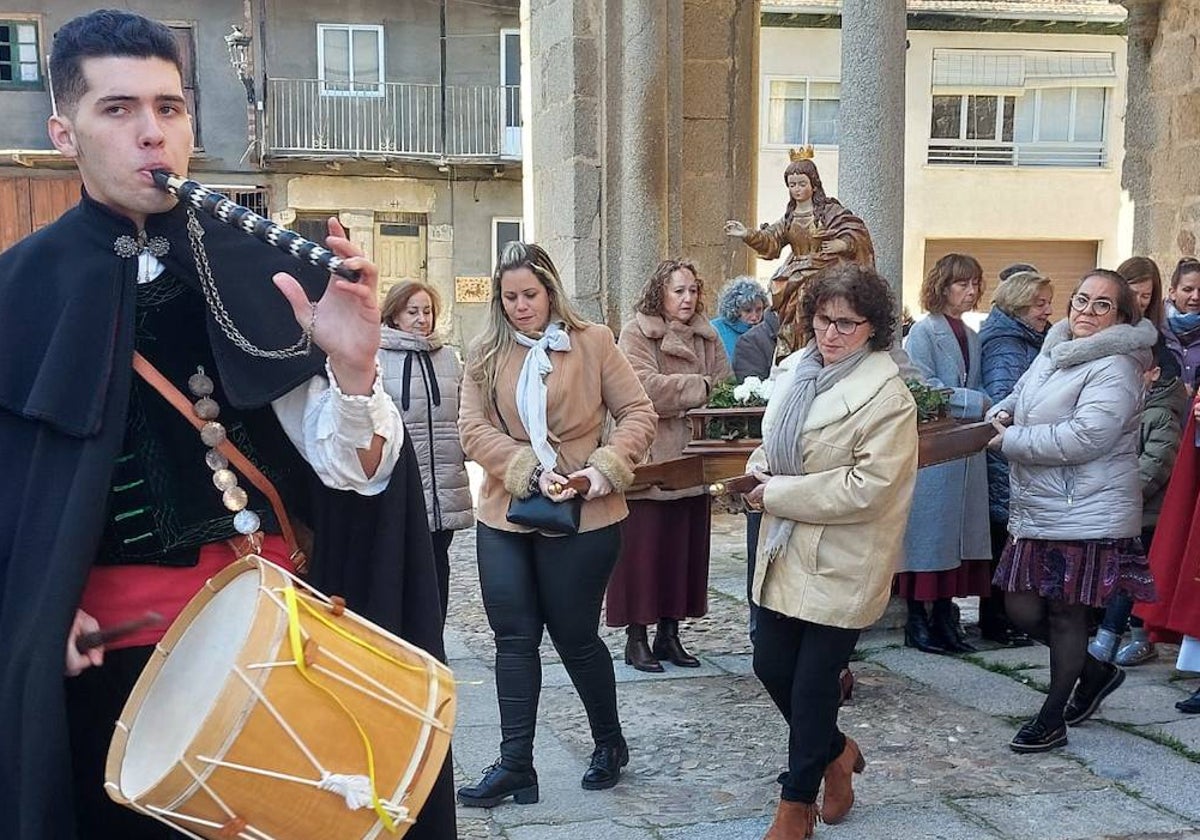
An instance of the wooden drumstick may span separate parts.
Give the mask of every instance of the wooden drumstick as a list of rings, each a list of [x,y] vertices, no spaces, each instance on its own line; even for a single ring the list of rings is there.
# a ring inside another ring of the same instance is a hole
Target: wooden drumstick
[[[565,483],[553,482],[549,485],[549,490],[555,495],[559,495],[567,489],[574,489],[581,496],[586,496],[591,487],[590,480],[585,476],[576,476],[568,479]]]
[[[81,654],[85,654],[92,649],[129,635],[145,627],[159,625],[164,619],[158,612],[148,611],[142,617],[123,622],[106,628],[81,634],[76,638],[75,645],[76,651]]]

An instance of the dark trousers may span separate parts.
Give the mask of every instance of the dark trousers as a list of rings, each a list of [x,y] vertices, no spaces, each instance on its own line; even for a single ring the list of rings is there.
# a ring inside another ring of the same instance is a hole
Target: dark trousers
[[[756,555],[762,519],[762,512],[746,512],[747,578],[746,592],[749,611],[749,624],[748,631],[752,645],[754,641],[758,608],[753,600],[752,591],[756,565]]]
[[[845,745],[845,738],[836,725],[840,698],[839,674],[852,653],[861,631],[817,624],[785,616],[763,607],[758,607],[753,660],[754,671],[790,726],[788,772],[783,782],[781,798],[788,801],[815,802],[826,767],[840,755]]]
[[[444,627],[448,609],[449,581],[450,576],[449,561],[449,550],[454,534],[453,530],[439,530],[431,532],[434,563],[441,601],[441,612],[442,622]]]
[[[104,791],[106,757],[114,726],[132,689],[154,648],[147,646],[105,652],[104,666],[89,668],[79,676],[66,679],[67,709],[73,767],[73,794],[79,840],[166,840],[183,836],[159,822],[113,802]]]
[[[539,647],[545,627],[584,705],[594,741],[602,746],[615,743],[621,736],[612,659],[598,633],[601,603],[621,546],[618,524],[571,536],[549,537],[534,533],[513,533],[477,524],[477,557],[483,601],[496,644],[496,681],[502,733],[501,758],[503,766],[518,771],[532,767],[534,734],[541,683]]]

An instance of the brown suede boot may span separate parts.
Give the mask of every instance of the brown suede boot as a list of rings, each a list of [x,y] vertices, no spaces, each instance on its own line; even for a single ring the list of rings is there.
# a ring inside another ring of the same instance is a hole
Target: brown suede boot
[[[850,811],[855,799],[852,784],[852,773],[862,773],[866,763],[856,742],[852,738],[846,737],[843,751],[826,769],[824,775],[824,795],[821,807],[822,820],[828,824],[840,823]]]
[[[816,824],[821,819],[817,804],[780,800],[775,817],[763,840],[805,840],[813,836]]]

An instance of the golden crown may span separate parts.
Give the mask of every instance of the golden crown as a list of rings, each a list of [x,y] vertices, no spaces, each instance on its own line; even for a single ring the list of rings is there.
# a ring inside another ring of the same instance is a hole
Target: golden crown
[[[814,156],[814,147],[811,145],[806,145],[796,149],[789,149],[790,162],[795,162],[801,160],[811,160]]]

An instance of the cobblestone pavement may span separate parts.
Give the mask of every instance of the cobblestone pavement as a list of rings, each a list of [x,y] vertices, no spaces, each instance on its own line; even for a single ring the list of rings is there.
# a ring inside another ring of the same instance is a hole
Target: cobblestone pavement
[[[1172,673],[1173,651],[1165,650],[1158,663],[1130,670],[1125,686],[1107,700],[1096,721],[1072,730],[1070,746],[1046,755],[1018,756],[1006,747],[1017,725],[1037,710],[1049,670],[1045,648],[986,651],[964,658],[932,657],[904,648],[899,633],[879,627],[865,633],[859,646],[854,700],[842,710],[840,725],[860,743],[869,765],[856,780],[857,805],[841,826],[818,826],[817,838],[1080,838],[1200,840],[1200,720],[1176,713],[1172,705],[1197,685]],[[681,625],[681,637],[704,664],[699,670],[668,667],[664,676],[642,674],[622,664],[623,630],[601,628],[616,661],[619,705],[632,759],[617,788],[603,792],[582,792],[578,782],[592,748],[582,707],[547,638],[542,646],[543,686],[536,751],[542,800],[536,805],[459,810],[459,837],[519,840],[669,840],[762,838],[779,795],[775,778],[786,762],[786,726],[751,672],[746,623],[744,530],[741,517],[719,516],[714,519],[709,615]],[[460,716],[454,742],[458,783],[472,779],[497,756],[499,733],[492,662],[494,652],[475,573],[473,532],[460,532],[453,545],[448,655],[460,681]],[[975,604],[964,600],[962,613],[970,621]]]

